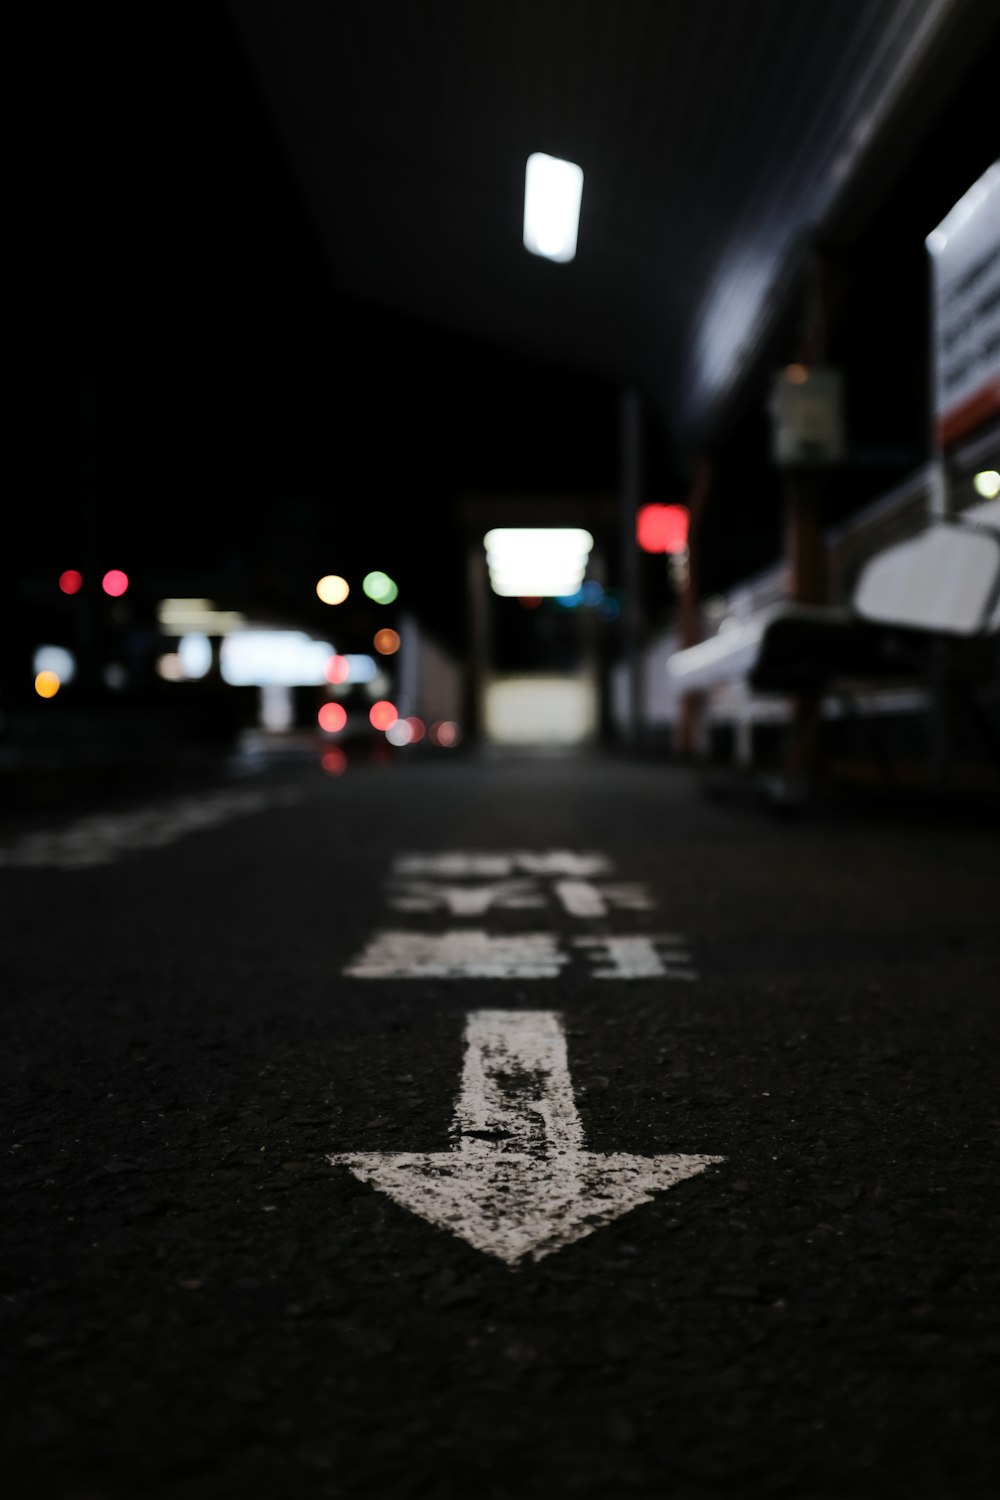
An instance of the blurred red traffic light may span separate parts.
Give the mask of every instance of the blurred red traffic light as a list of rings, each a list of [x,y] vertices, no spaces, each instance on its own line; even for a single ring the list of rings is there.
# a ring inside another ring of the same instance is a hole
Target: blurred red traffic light
[[[638,510],[636,524],[636,539],[640,548],[649,553],[664,553],[671,554],[683,551],[688,542],[689,513],[686,507],[680,505],[648,504]]]

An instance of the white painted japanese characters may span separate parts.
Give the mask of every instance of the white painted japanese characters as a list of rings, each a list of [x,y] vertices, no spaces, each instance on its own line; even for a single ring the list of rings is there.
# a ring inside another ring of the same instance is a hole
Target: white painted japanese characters
[[[576,954],[588,965],[589,976],[600,979],[661,979],[687,981],[697,978],[687,949],[678,935],[602,935],[573,937],[563,946],[555,934],[542,932],[502,934],[467,928],[434,933],[394,929],[375,932],[360,955],[343,970],[348,977],[366,979],[555,979]]]
[[[364,979],[553,979],[572,964],[594,979],[693,981],[698,975],[682,934],[593,931],[578,936],[565,930],[566,921],[603,924],[618,913],[652,912],[656,905],[644,884],[613,879],[613,863],[599,851],[541,850],[407,852],[395,856],[386,902],[394,912],[439,916],[449,924],[443,931],[397,926],[375,932],[344,971],[348,977]],[[524,912],[548,914],[559,919],[561,931],[492,931],[485,925],[494,913]],[[478,925],[457,925],[468,919]]]

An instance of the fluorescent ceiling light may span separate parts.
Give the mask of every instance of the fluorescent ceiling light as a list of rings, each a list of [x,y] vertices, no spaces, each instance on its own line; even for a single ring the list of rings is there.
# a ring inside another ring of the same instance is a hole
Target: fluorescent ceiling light
[[[526,169],[523,241],[530,253],[558,262],[569,262],[576,254],[579,217],[584,173],[578,164],[541,153],[534,153],[528,157]]]
[[[590,532],[577,528],[496,528],[483,537],[492,590],[505,597],[561,597],[575,593],[582,585],[593,540]]]

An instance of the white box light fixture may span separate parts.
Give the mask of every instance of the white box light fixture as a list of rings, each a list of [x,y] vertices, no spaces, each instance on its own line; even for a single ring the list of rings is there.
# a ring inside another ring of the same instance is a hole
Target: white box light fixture
[[[533,254],[558,262],[568,262],[575,258],[583,180],[583,169],[575,163],[542,153],[533,153],[528,157],[526,169],[523,240],[526,248]]]
[[[496,528],[487,533],[484,542],[491,587],[495,594],[505,597],[566,597],[577,593],[583,583],[593,540],[590,532],[577,528]]]

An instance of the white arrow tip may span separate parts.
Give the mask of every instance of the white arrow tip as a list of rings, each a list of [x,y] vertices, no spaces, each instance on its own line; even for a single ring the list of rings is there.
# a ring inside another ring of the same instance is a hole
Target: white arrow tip
[[[579,1152],[542,1156],[514,1153],[458,1150],[438,1153],[352,1153],[329,1156],[330,1164],[346,1166],[357,1178],[388,1194],[400,1205],[466,1240],[470,1245],[514,1265],[528,1255],[537,1260],[585,1236],[724,1158],[705,1155],[644,1156]]]

